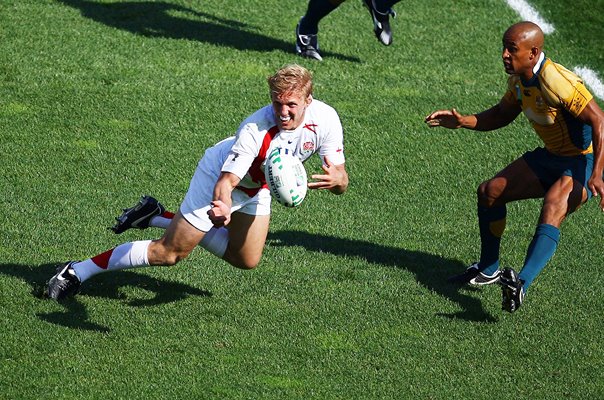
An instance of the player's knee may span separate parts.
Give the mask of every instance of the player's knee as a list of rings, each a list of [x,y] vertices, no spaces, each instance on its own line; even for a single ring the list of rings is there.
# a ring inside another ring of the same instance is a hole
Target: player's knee
[[[487,182],[483,182],[478,186],[476,194],[477,196],[478,203],[483,206],[488,207],[488,203],[487,188]]]
[[[256,268],[258,264],[259,263],[249,263],[245,262],[237,265],[236,266],[237,268],[245,270],[252,270]]]
[[[477,195],[478,203],[482,206],[486,207],[490,207],[494,206],[501,192],[499,187],[494,180],[489,180],[480,184],[477,190]]]
[[[230,263],[230,264],[237,268],[245,270],[251,270],[255,269],[258,265],[260,261],[260,257],[233,257],[226,260]]]

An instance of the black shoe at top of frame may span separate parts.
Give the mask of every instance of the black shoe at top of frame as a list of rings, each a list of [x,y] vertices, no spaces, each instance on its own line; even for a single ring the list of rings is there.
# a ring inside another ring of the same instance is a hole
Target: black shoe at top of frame
[[[322,62],[322,57],[319,52],[318,38],[316,34],[301,34],[299,30],[300,26],[299,22],[296,27],[296,53],[301,56],[304,57],[317,60]]]
[[[487,275],[480,271],[477,262],[475,262],[468,267],[462,274],[456,275],[448,278],[448,282],[453,283],[463,284],[467,284],[479,286],[493,284],[498,282],[500,278],[501,273],[500,269],[491,275]]]
[[[62,300],[66,298],[71,297],[78,293],[81,285],[80,281],[72,267],[75,261],[71,261],[59,266],[56,270],[56,274],[49,280],[47,293],[48,297],[57,300]]]
[[[123,210],[123,213],[118,217],[116,217],[116,224],[111,228],[117,235],[131,228],[140,229],[144,229],[148,228],[150,222],[153,217],[162,215],[165,211],[165,207],[154,198],[146,195],[141,197],[138,203],[131,207]]]
[[[392,31],[391,31],[389,18],[391,15],[394,19],[396,17],[396,13],[390,8],[383,12],[378,10],[375,4],[375,0],[363,0],[365,5],[368,9],[371,15],[373,21],[374,27],[374,32],[378,40],[383,44],[387,46],[392,43]]]
[[[512,313],[519,309],[524,300],[524,295],[525,295],[522,281],[518,277],[515,271],[511,268],[505,268],[501,274],[500,283],[502,287],[502,310]]]

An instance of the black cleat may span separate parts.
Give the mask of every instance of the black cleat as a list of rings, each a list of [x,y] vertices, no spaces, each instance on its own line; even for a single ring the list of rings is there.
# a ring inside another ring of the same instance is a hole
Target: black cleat
[[[505,268],[501,274],[500,283],[502,287],[502,309],[511,313],[515,312],[521,306],[524,299],[524,294],[523,283],[518,277],[515,271],[511,268]]]
[[[469,284],[477,286],[488,285],[493,284],[499,282],[501,274],[501,270],[497,270],[491,275],[487,275],[482,272],[478,272],[478,274],[473,278],[469,281]]]
[[[72,267],[75,261],[70,261],[58,267],[54,276],[49,280],[47,293],[50,298],[57,300],[61,300],[73,296],[78,293],[81,285],[80,281]]]
[[[375,0],[363,0],[365,5],[368,9],[371,15],[373,21],[374,27],[374,32],[378,40],[383,44],[387,46],[392,43],[392,32],[390,27],[389,16],[396,17],[396,13],[390,8],[384,12],[378,11],[375,4]]]
[[[116,218],[117,223],[111,228],[117,235],[131,228],[140,229],[144,229],[148,228],[150,222],[153,217],[162,215],[165,211],[165,207],[154,198],[146,195],[141,197],[141,198],[137,204],[130,208],[124,209],[122,215]]]
[[[322,62],[322,57],[319,52],[319,48],[317,34],[301,34],[299,31],[300,25],[300,21],[296,27],[296,53],[300,56],[317,60]]]
[[[452,283],[467,284],[479,286],[492,284],[498,282],[500,278],[501,271],[497,270],[493,275],[487,275],[480,271],[479,270],[478,263],[472,263],[463,273],[449,278],[448,281]]]

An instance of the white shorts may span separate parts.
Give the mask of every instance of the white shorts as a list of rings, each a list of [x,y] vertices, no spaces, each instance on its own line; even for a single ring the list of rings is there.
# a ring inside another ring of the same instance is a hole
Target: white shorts
[[[216,147],[212,147],[207,150],[202,158],[199,162],[190,183],[188,191],[180,207],[180,211],[186,220],[199,230],[207,233],[213,226],[213,225],[207,213],[211,207],[210,203],[213,199],[214,188],[220,174],[220,170],[224,162],[222,149]],[[271,205],[271,198],[269,190],[265,188],[259,191],[255,196],[251,197],[239,190],[235,189],[232,193],[232,204],[231,213],[238,212],[251,215],[270,215]]]

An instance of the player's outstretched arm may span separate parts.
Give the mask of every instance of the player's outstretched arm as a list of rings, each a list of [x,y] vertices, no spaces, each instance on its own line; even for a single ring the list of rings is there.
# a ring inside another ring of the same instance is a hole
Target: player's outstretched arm
[[[425,121],[429,127],[443,127],[451,129],[465,128],[472,129],[476,124],[476,119],[473,115],[465,116],[461,115],[454,107],[450,110],[438,110],[425,117]]]
[[[332,193],[340,195],[346,191],[349,182],[348,175],[345,168],[345,164],[333,165],[326,156],[322,168],[325,174],[314,174],[310,177],[316,181],[312,182],[308,182],[308,189],[329,189]]]
[[[462,115],[454,108],[450,110],[442,110],[436,111],[426,117],[425,122],[431,127],[435,127],[440,126],[452,129],[464,128],[473,130],[484,131],[494,130],[505,126],[512,122],[518,116],[521,111],[520,106],[506,102],[502,99],[498,104],[486,110],[474,115]]]

